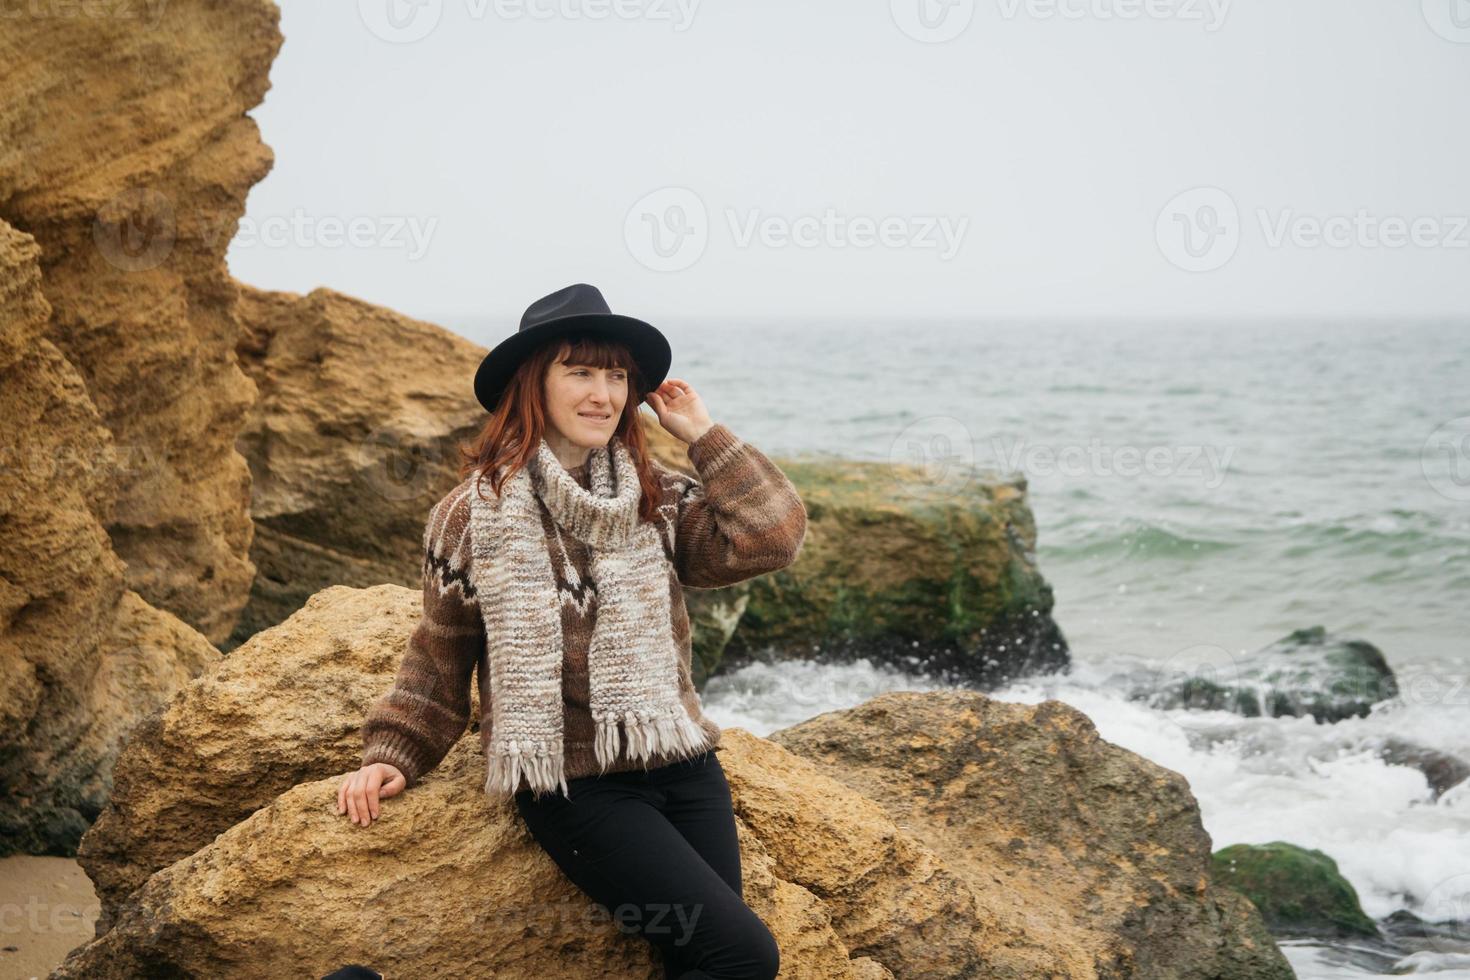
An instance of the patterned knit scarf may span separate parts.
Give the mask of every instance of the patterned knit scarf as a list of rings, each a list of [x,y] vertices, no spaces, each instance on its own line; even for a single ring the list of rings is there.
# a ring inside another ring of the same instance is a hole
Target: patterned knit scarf
[[[590,493],[563,467],[544,438],[528,464],[502,484],[500,496],[471,494],[472,571],[485,623],[492,704],[492,739],[487,751],[486,793],[508,797],[517,791],[522,774],[536,794],[560,790],[570,798],[564,773],[562,673],[563,647],[561,604],[536,498],[540,497],[560,528],[586,544],[591,555],[590,573],[598,603],[588,656],[591,714],[596,726],[595,754],[604,771],[619,756],[621,723],[629,758],[646,762],[655,752],[684,758],[705,747],[706,736],[681,703],[670,603],[670,566],[654,524],[637,520],[641,489],[632,457],[616,436],[609,446],[590,451]]]

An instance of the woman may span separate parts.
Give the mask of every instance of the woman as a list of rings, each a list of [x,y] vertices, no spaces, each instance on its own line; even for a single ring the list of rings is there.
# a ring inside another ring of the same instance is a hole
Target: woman
[[[794,562],[804,538],[807,514],[793,485],[769,459],[710,418],[697,391],[680,379],[666,379],[672,356],[665,336],[644,321],[612,314],[596,288],[577,283],[529,306],[517,332],[485,356],[474,381],[477,397],[492,415],[460,473],[467,478],[433,507],[425,533],[424,618],[412,636],[393,689],[372,707],[363,726],[362,766],[339,789],[338,812],[367,827],[379,814],[379,801],[412,787],[442,760],[470,720],[469,680],[477,665],[487,795],[513,801],[528,830],[569,879],[626,928],[656,945],[669,978],[772,978],[780,959],[773,935],[743,901],[741,867],[729,787],[719,760],[720,727],[706,717],[692,681],[689,620],[681,589],[729,586]],[[696,479],[650,459],[638,418],[646,400],[664,429],[687,444]]]

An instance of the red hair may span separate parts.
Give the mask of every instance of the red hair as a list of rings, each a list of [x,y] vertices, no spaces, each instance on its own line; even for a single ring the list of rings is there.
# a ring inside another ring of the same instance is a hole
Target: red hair
[[[565,349],[567,364],[600,368],[623,368],[629,375],[629,396],[613,433],[629,450],[642,490],[638,516],[645,522],[653,519],[660,503],[660,486],[649,459],[639,416],[646,392],[643,379],[628,349],[618,342],[595,336],[581,335],[554,339],[534,350],[519,365],[482,430],[469,446],[460,445],[460,480],[478,471],[476,486],[488,475],[497,497],[504,482],[527,463],[535,453],[548,426],[544,396],[544,381],[547,371]]]

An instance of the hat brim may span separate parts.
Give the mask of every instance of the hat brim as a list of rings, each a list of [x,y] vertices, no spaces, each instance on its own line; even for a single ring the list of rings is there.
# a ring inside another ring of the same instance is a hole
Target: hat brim
[[[474,379],[474,394],[487,412],[493,412],[517,368],[531,352],[547,342],[573,333],[586,333],[618,341],[628,347],[648,390],[654,389],[666,379],[671,363],[671,347],[663,333],[643,320],[619,314],[597,313],[563,317],[517,332],[494,347],[481,361]]]

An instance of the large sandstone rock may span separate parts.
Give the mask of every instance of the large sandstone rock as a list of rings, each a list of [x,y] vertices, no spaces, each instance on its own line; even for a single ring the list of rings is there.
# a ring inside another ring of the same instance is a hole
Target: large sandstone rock
[[[789,460],[780,464],[807,504],[808,536],[796,564],[753,582],[747,608],[725,653],[725,665],[797,656],[831,662],[867,658],[990,688],[1025,674],[1068,669],[1067,643],[1052,618],[1053,592],[1035,565],[1036,530],[1023,476],[996,482],[977,481],[954,493],[927,495],[905,492],[919,478],[912,468],[882,463],[839,460]]]
[[[974,691],[930,693],[898,692],[878,696],[848,711],[829,712],[771,735],[771,739],[878,805],[897,823],[926,844],[972,887],[982,919],[1019,923],[1030,938],[1039,934],[1072,957],[1061,974],[1072,977],[1292,977],[1292,972],[1248,899],[1212,881],[1211,842],[1185,777],[1101,739],[1087,715],[1057,700],[1028,705],[996,701]]]
[[[54,977],[120,978],[146,975],[317,976],[348,962],[368,963],[388,975],[539,977],[659,976],[643,940],[622,934],[542,853],[509,804],[489,802],[481,793],[482,763],[473,740],[465,738],[431,776],[404,795],[385,801],[379,822],[361,829],[334,812],[340,773],[298,785],[147,881],[127,902],[111,931],[73,953]],[[910,826],[818,765],[739,729],[727,729],[720,760],[730,779],[742,853],[746,900],[771,928],[782,950],[782,977],[838,978],[1069,977],[1290,977],[1268,936],[1255,946],[1237,946],[1254,909],[1240,897],[1217,907],[1210,894],[1177,896],[1204,907],[1196,924],[1136,904],[1138,880],[1157,873],[1162,846],[1141,835],[1112,875],[1126,883],[1084,905],[1072,905],[1080,889],[1015,891],[1027,862],[998,852],[985,874],[969,857],[937,850],[925,839],[939,830]],[[1167,964],[1098,957],[1119,916],[1132,914],[1159,930],[1150,946]],[[1213,912],[1215,950],[1195,948],[1212,923]],[[1076,854],[1054,856],[1059,867]]]
[[[223,258],[250,187],[269,170],[271,157],[247,111],[263,99],[272,60],[281,42],[277,7],[266,0],[227,3],[132,4],[99,16],[86,10],[5,16],[0,44],[0,218],[39,241],[45,294],[53,310],[45,335],[77,370],[104,425],[112,433],[118,465],[108,478],[116,493],[105,523],[130,588],[218,642],[228,636],[251,585],[249,473],[233,444],[255,390],[236,364],[235,288]]]
[[[481,747],[475,723],[442,765],[406,794],[384,802],[383,819],[364,830],[335,813],[335,790],[357,761],[361,718],[391,682],[418,612],[415,592],[385,584],[370,590],[329,588],[285,623],[250,640],[136,730],[119,765],[112,807],[88,834],[81,857],[105,905],[96,940],[76,952],[58,976],[206,975],[210,976],[319,975],[348,962],[369,962],[388,974],[655,976],[643,942],[586,917],[590,907],[532,841],[511,806],[484,797]],[[1053,701],[1034,708],[995,702],[976,692],[887,695],[777,734],[793,748],[727,728],[720,759],[732,781],[750,903],[777,932],[786,976],[833,977],[1289,977],[1248,900],[1210,884],[1208,838],[1183,778],[1099,740],[1085,716]]]
[[[154,872],[190,854],[300,782],[355,768],[361,752],[360,726],[372,702],[390,689],[411,633],[422,615],[421,592],[391,584],[360,590],[339,586],[322,591],[282,625],[257,635],[190,684],[138,729],[115,768],[111,803],[82,839],[77,858],[93,881],[102,908],[97,931],[106,931],[122,902]],[[470,731],[478,731],[478,692],[473,689]]]
[[[340,774],[301,784],[152,878],[133,896],[113,930],[74,952],[52,978],[102,980],[152,976],[264,977],[320,976],[348,962],[368,963],[389,976],[492,976],[506,980],[529,978],[662,977],[643,939],[627,936],[571,884],[534,842],[510,804],[489,804],[481,789],[484,768],[471,739],[463,739],[429,780],[384,804],[380,821],[359,829],[334,811]],[[783,977],[817,980],[883,980],[897,975],[934,978],[974,975],[980,924],[970,919],[964,889],[933,855],[887,821],[878,809],[821,777],[795,797],[771,794],[759,786],[791,777],[766,761],[780,750],[732,730],[734,768],[756,784],[751,806],[767,828],[791,821],[845,847],[807,870],[820,875],[823,895],[791,880],[744,813],[740,830],[746,899],[771,927],[783,949]],[[839,793],[820,813],[809,806],[824,788]],[[736,796],[744,799],[746,782],[731,780]]]
[[[35,239],[0,221],[0,527],[0,750],[0,855],[18,852],[69,855],[108,797],[118,747],[130,728],[220,655],[202,636],[170,614],[155,609],[125,585],[123,567],[103,527],[112,511],[120,466],[114,441],[90,398],[82,376],[47,336],[50,306],[45,298]]]
[[[315,593],[331,585],[368,586],[386,582],[418,587],[425,520],[434,503],[461,481],[459,445],[470,441],[486,418],[469,385],[484,350],[446,330],[322,287],[305,296],[242,288],[240,359],[261,393],[239,438],[239,449],[249,461],[254,487],[251,507],[256,530],[251,556],[258,570],[248,606],[231,639],[233,645],[285,619]]]
[[[128,895],[156,871],[190,854],[291,787],[326,770],[354,768],[361,752],[360,727],[370,705],[391,687],[411,634],[422,615],[421,591],[387,583],[362,590],[338,585],[322,591],[280,625],[256,635],[187,687],[142,725],[114,769],[111,802],[82,839],[77,857],[92,880],[102,907],[97,931],[105,932]],[[470,733],[479,733],[478,685],[472,687]]]

